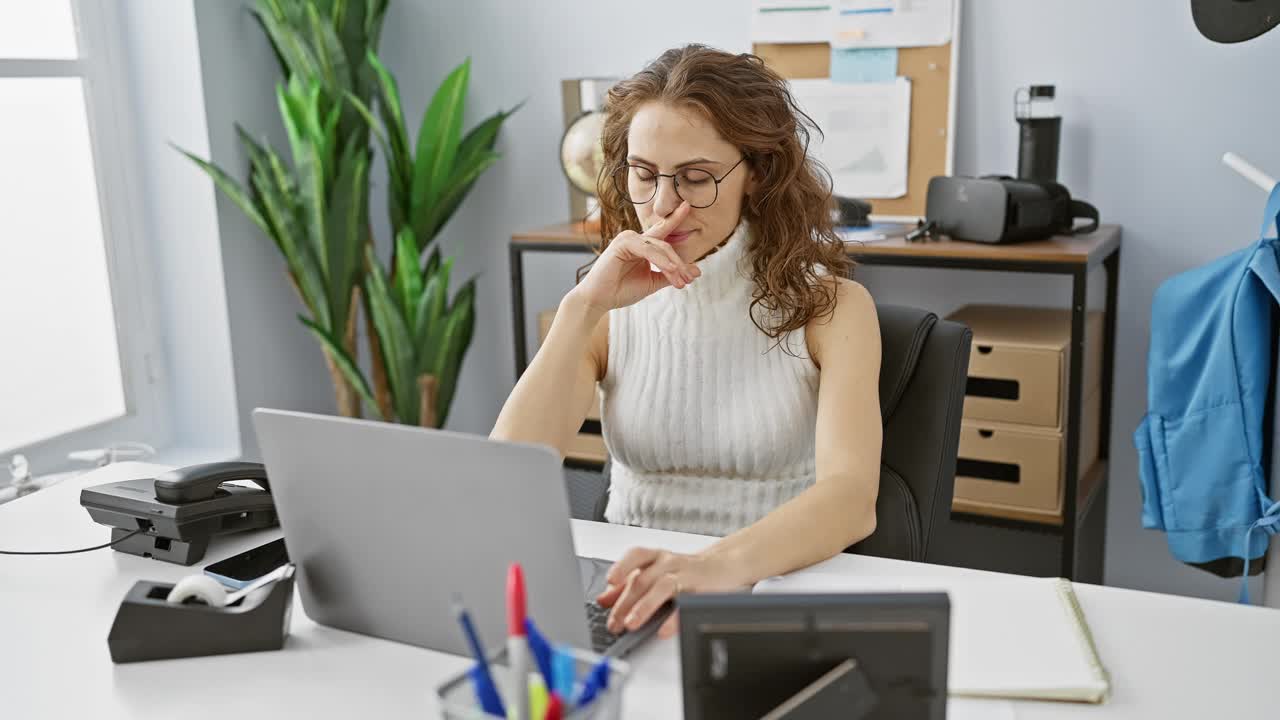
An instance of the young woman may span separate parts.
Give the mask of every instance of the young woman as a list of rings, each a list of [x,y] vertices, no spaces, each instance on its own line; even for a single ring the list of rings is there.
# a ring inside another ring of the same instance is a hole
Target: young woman
[[[611,607],[610,630],[634,629],[677,593],[739,589],[833,556],[874,531],[881,445],[878,381],[881,350],[876,310],[865,288],[845,278],[850,263],[832,226],[830,190],[814,161],[806,155],[811,120],[798,109],[784,80],[755,57],[690,46],[668,51],[642,71],[610,89],[602,141],[606,165],[599,183],[603,248],[588,272],[562,300],[547,338],[509,397],[491,434],[494,438],[543,443],[563,451],[594,401],[597,381],[603,394],[602,432],[613,462],[606,518],[611,522],[721,536],[703,552],[691,555],[634,547],[611,570],[601,604]]]

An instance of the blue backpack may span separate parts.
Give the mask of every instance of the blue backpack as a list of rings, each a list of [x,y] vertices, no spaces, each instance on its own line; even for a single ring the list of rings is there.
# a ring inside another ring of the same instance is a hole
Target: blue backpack
[[[1185,563],[1205,563],[1232,556],[1244,559],[1244,582],[1239,601],[1248,603],[1249,561],[1265,555],[1269,539],[1280,529],[1280,504],[1268,498],[1264,456],[1264,418],[1271,399],[1273,313],[1280,300],[1280,240],[1266,237],[1267,230],[1280,213],[1280,183],[1271,192],[1259,242],[1211,263],[1173,277],[1159,286],[1153,302],[1148,370],[1148,411],[1133,437],[1138,452],[1143,500],[1143,527],[1165,531],[1172,554]]]

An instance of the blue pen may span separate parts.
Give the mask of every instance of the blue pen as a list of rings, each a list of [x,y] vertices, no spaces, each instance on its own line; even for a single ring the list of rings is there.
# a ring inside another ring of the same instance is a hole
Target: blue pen
[[[594,700],[598,693],[608,688],[609,676],[609,659],[607,657],[601,659],[590,671],[584,683],[583,689],[575,705],[577,707],[582,707]]]
[[[538,630],[531,618],[525,617],[525,624],[526,634],[529,648],[537,666],[544,679],[544,684],[548,691],[554,689],[552,666],[552,649],[550,644]]]
[[[489,669],[487,658],[469,614],[455,598],[454,604],[454,612],[459,621],[476,660],[476,664],[468,673],[472,681],[478,703],[486,714],[505,717],[506,712]]]
[[[558,647],[554,649],[552,660],[553,689],[567,704],[573,702],[575,686],[577,681],[576,674],[577,665],[576,658],[566,649]]]

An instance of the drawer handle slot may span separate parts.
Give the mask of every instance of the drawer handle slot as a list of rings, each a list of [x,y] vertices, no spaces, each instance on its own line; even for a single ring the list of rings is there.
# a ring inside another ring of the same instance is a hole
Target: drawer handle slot
[[[1015,464],[985,461],[962,458],[958,458],[956,471],[958,476],[1011,483],[1020,483],[1020,466]]]
[[[967,379],[966,388],[966,395],[978,397],[1017,401],[1020,394],[1020,383],[1015,380],[971,376]]]

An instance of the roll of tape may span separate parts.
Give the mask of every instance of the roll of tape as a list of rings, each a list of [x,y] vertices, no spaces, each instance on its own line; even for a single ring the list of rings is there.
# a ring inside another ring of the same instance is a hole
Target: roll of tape
[[[166,597],[166,602],[173,604],[181,604],[190,599],[197,599],[212,607],[223,607],[227,601],[227,592],[219,582],[206,575],[190,575],[179,581]]]

